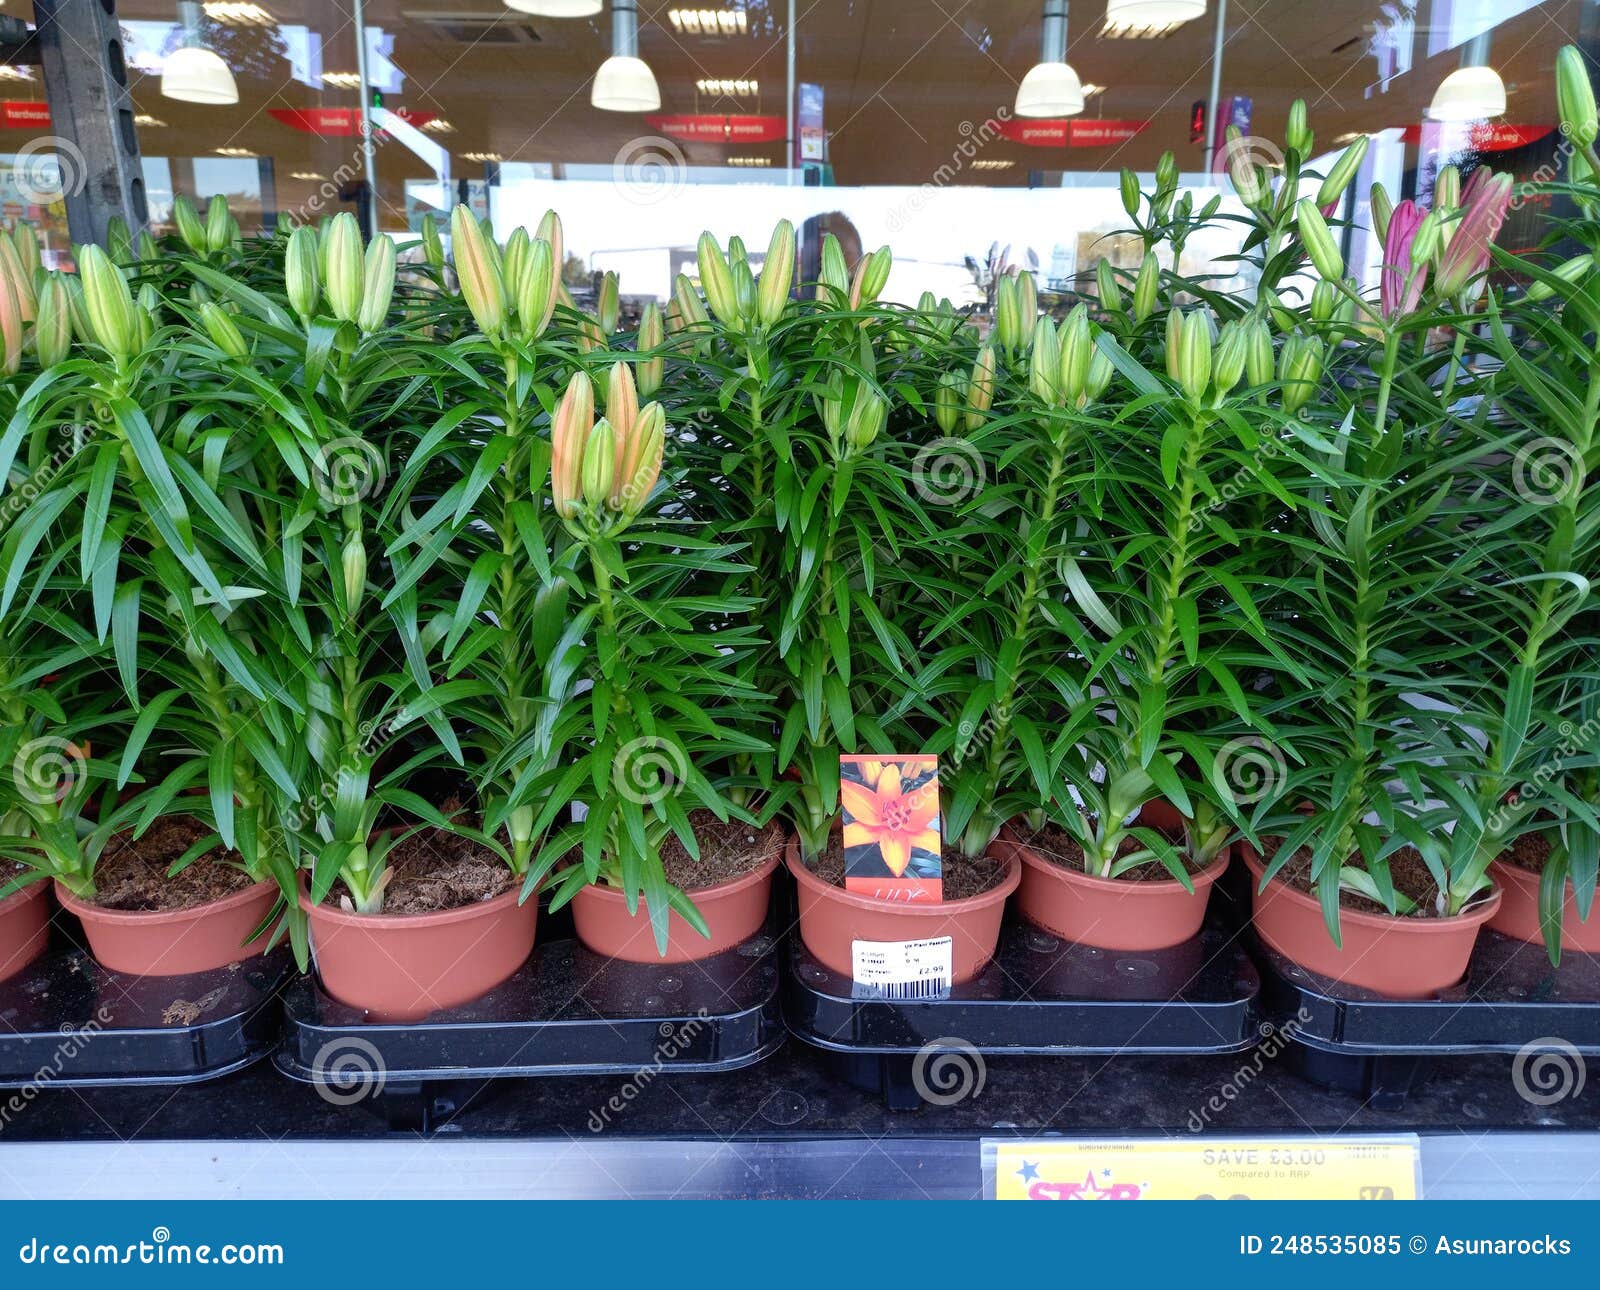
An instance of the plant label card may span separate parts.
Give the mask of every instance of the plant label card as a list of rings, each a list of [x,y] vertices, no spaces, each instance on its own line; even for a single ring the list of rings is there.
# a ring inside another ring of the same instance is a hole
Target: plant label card
[[[879,899],[906,902],[937,902],[942,900],[942,844],[937,756],[919,755],[881,757],[842,754],[840,761],[845,890]]]

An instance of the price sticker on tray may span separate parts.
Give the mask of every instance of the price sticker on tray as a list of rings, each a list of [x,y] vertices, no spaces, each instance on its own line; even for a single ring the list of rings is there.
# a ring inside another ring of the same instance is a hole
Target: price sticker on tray
[[[1093,1140],[984,1140],[983,1149],[986,1195],[995,1199],[1052,1200],[1222,1199],[1298,1200],[1417,1199],[1420,1140],[1414,1135],[1337,1136],[1234,1139],[1206,1138]]]

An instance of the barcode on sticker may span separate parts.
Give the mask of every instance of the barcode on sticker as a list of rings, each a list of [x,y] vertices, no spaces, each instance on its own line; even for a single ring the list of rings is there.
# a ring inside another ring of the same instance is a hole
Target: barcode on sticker
[[[890,942],[856,940],[852,942],[853,996],[898,1000],[916,1000],[942,997],[951,990],[953,938],[947,936],[914,941]]]

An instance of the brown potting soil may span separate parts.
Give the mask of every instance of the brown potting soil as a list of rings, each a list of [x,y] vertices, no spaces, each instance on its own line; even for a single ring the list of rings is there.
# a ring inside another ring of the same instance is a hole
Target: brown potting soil
[[[1552,851],[1552,844],[1548,836],[1540,833],[1529,833],[1518,838],[1497,857],[1502,862],[1535,874],[1541,874]]]
[[[945,902],[978,896],[1000,885],[1006,875],[1005,866],[989,857],[969,858],[962,855],[954,845],[946,843],[942,850],[942,894]],[[844,887],[844,854],[841,840],[834,838],[825,852],[809,867],[823,881],[840,888]]]
[[[1407,917],[1421,918],[1439,917],[1439,887],[1425,861],[1416,849],[1406,846],[1387,858],[1391,879],[1397,891],[1416,902],[1417,909]],[[1317,894],[1311,882],[1311,864],[1313,853],[1311,847],[1301,847],[1275,876],[1301,891],[1313,896]],[[1354,911],[1387,915],[1390,911],[1381,904],[1357,893],[1341,890],[1340,907]],[[1271,844],[1276,839],[1263,839]]]
[[[1052,824],[1032,833],[1019,821],[1014,821],[1011,827],[1028,848],[1042,858],[1059,867],[1079,873],[1087,872],[1084,852],[1079,842],[1064,830]],[[1117,875],[1115,881],[1175,881],[1174,876],[1159,860],[1151,859]],[[1123,857],[1142,849],[1145,844],[1130,835],[1119,843],[1117,855]],[[1206,868],[1181,847],[1179,853],[1187,872],[1194,875]]]
[[[471,839],[428,825],[395,844],[384,862],[389,876],[383,891],[382,914],[438,913],[491,900],[519,884],[519,878],[497,854]],[[347,911],[354,908],[347,886],[336,880],[324,903]]]
[[[681,890],[691,893],[734,880],[759,868],[769,860],[782,854],[785,842],[782,825],[774,820],[761,829],[734,821],[720,821],[712,811],[701,808],[690,812],[689,819],[700,853],[699,860],[692,858],[675,834],[670,834],[661,847],[661,858],[667,880]]]
[[[255,880],[239,866],[243,858],[218,846],[173,876],[168,876],[169,867],[211,830],[192,816],[171,816],[156,821],[139,839],[120,834],[110,839],[94,869],[95,906],[126,912],[152,912],[188,909],[232,895],[253,885]]]

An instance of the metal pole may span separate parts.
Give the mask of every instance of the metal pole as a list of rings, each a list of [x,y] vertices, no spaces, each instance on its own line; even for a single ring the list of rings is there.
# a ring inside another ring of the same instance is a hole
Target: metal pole
[[[120,216],[134,234],[143,229],[149,217],[117,16],[112,0],[35,0],[34,9],[38,46],[54,134],[31,141],[55,152],[67,209],[70,235],[75,242],[105,244],[110,219]]]
[[[1227,6],[1227,0],[1218,0],[1212,59],[1210,88],[1206,124],[1204,173],[1209,176],[1214,165],[1217,116],[1219,105]]]
[[[364,11],[364,0],[353,0],[353,15],[357,38],[357,65],[360,100],[359,126],[365,179],[368,191],[368,223],[367,235],[370,240],[378,234],[378,196],[376,182],[375,154],[371,116],[371,92],[369,80]]]
[[[786,35],[787,83],[786,108],[786,169],[788,186],[794,186],[797,167],[797,141],[795,136],[796,60],[796,11],[795,0],[788,0]]]

